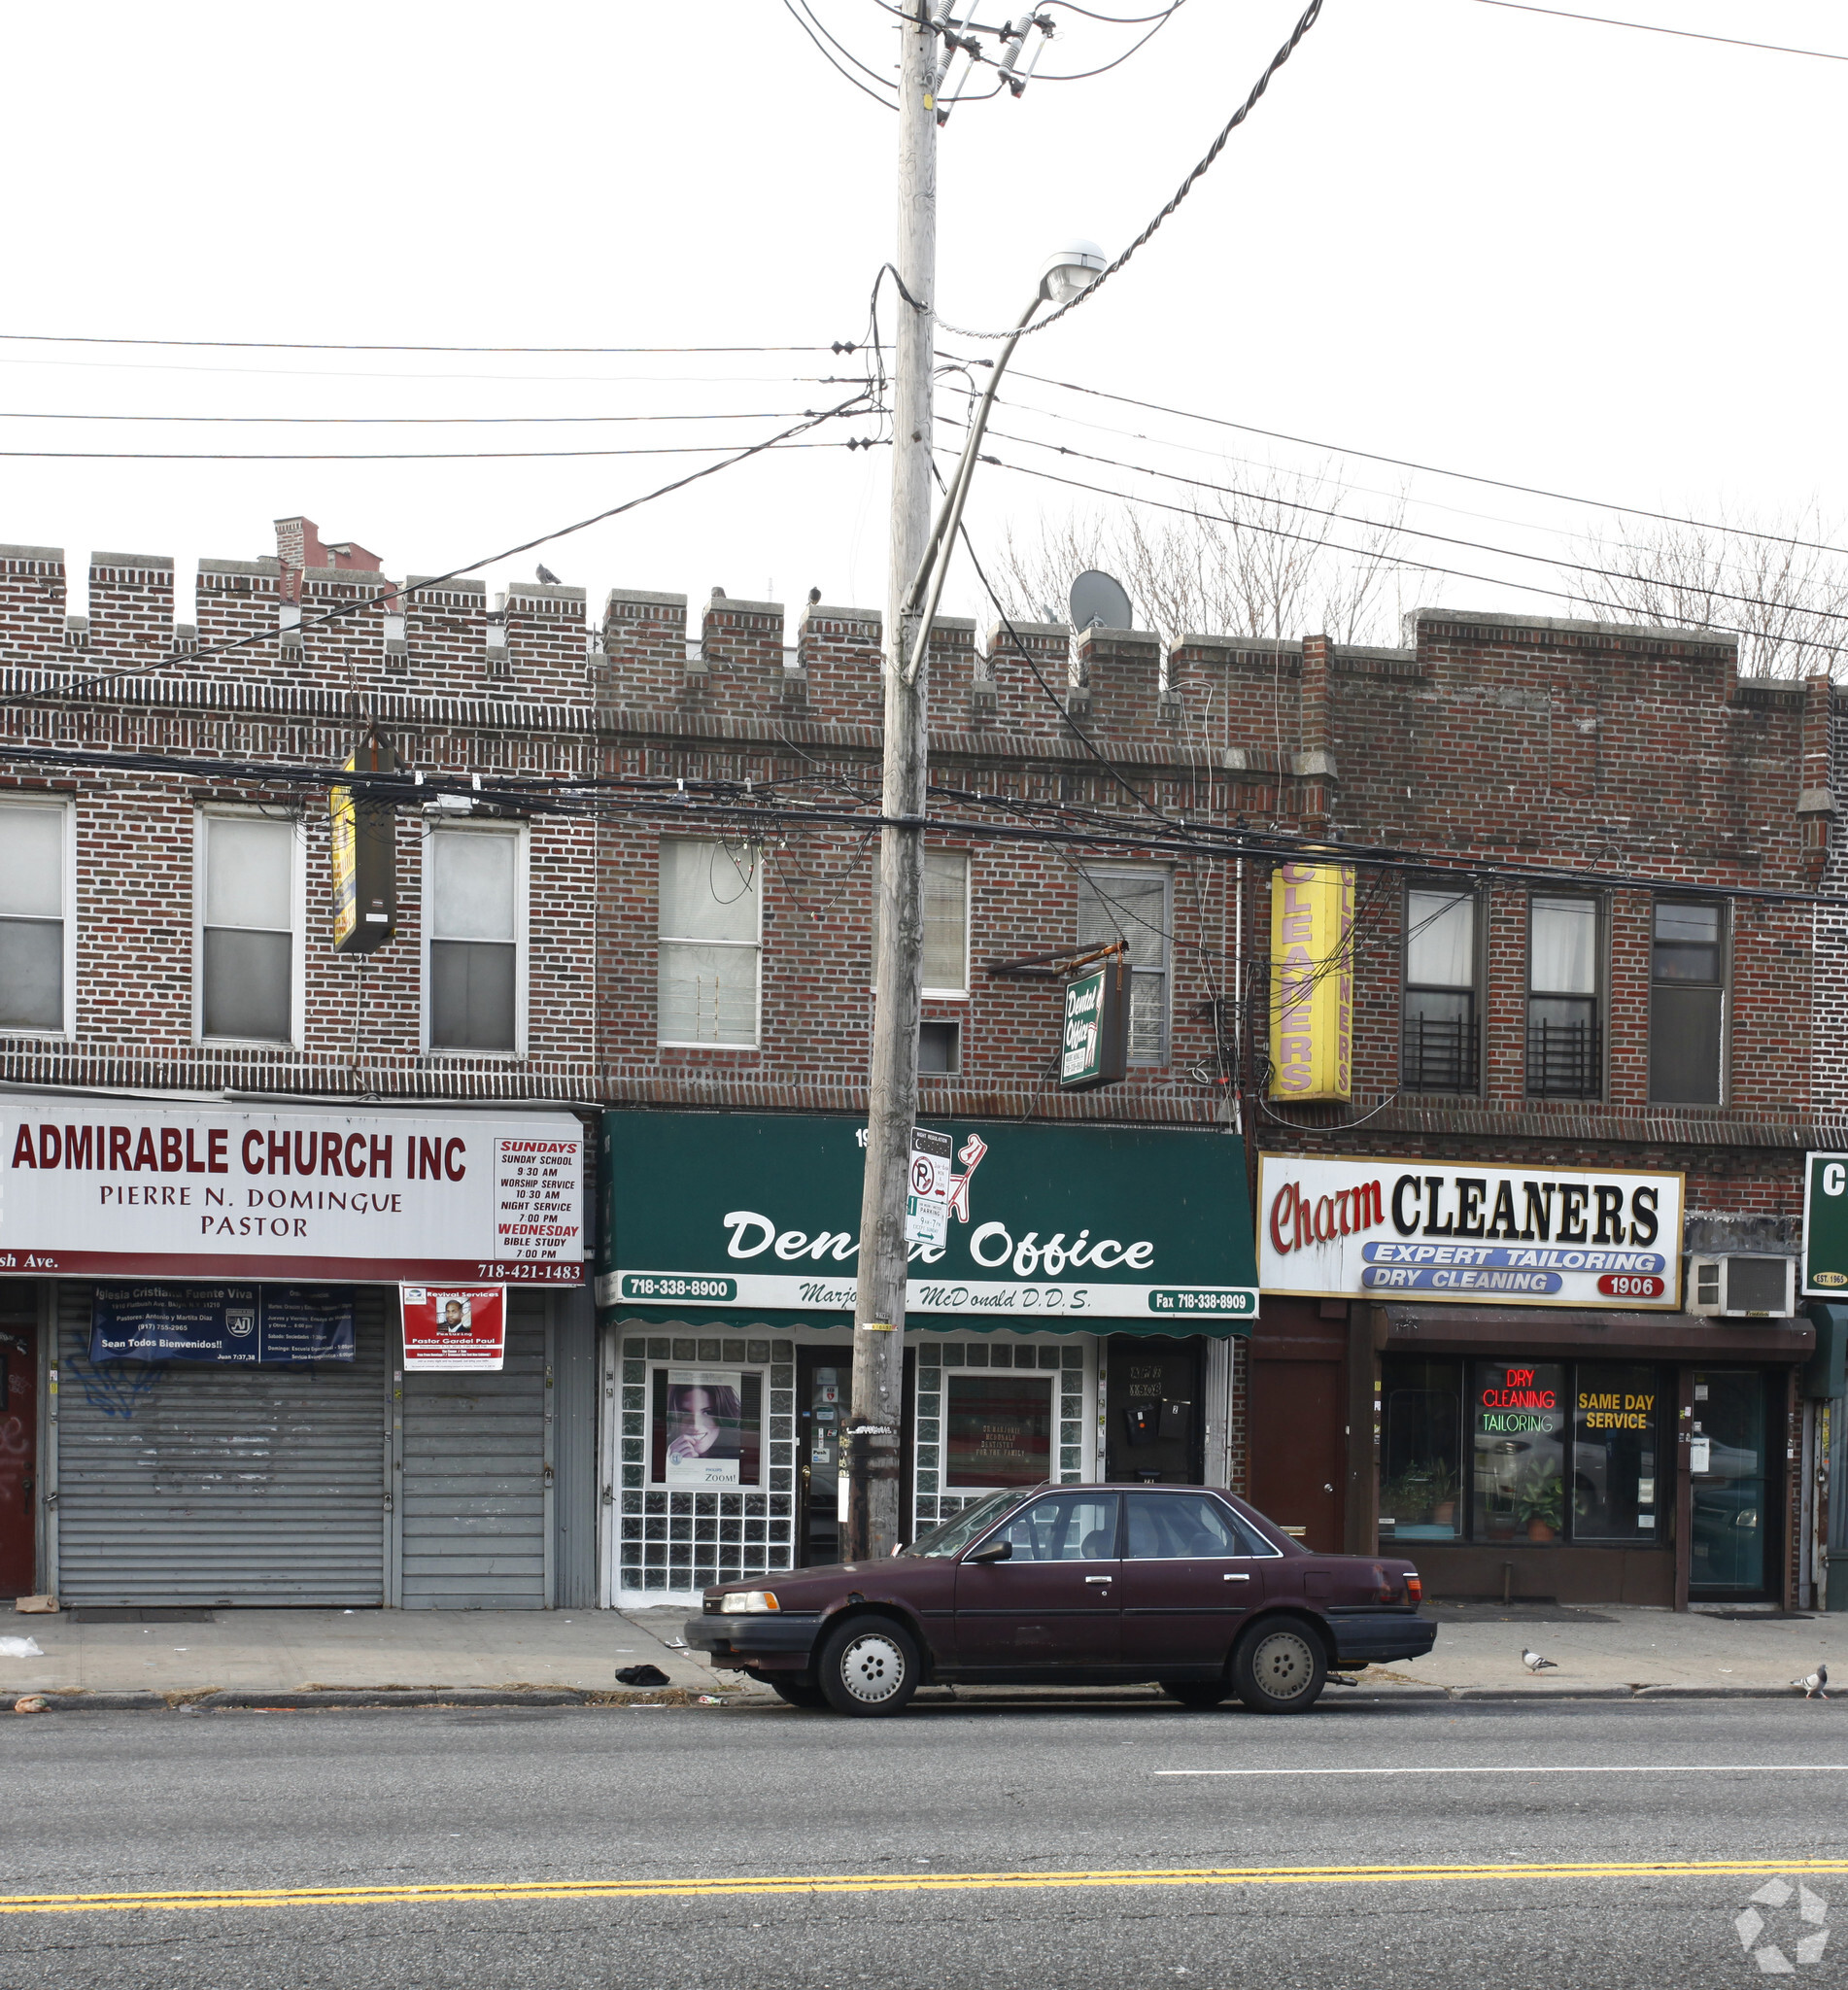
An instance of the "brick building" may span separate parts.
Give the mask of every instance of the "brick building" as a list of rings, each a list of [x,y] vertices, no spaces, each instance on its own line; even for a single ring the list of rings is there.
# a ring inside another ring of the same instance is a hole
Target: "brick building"
[[[1326,758],[1329,785],[1312,828],[1330,841],[1427,853],[1429,871],[1359,868],[1352,941],[1352,1094],[1350,1102],[1258,1102],[1262,1316],[1252,1347],[1251,1424],[1265,1432],[1293,1405],[1290,1442],[1253,1460],[1253,1492],[1276,1513],[1356,1549],[1411,1541],[1435,1593],[1641,1601],[1809,1596],[1816,1421],[1804,1390],[1815,1329],[1798,1312],[1803,1151],[1839,1143],[1838,990],[1819,976],[1810,904],[1830,861],[1831,693],[1828,683],[1742,682],[1729,642],[1687,632],[1427,611],[1404,651],[1345,650],[1315,641],[1239,656],[1245,728],[1272,723]],[[1298,1249],[1293,1195],[1354,1185],[1384,1199],[1347,1238]],[[1614,1200],[1641,1189],[1645,1216],[1626,1224]]]
[[[68,615],[61,554],[0,548],[0,825],[17,897],[0,908],[0,1081],[14,1115],[272,1115],[294,1130],[384,1141],[596,1132],[604,1238],[596,1291],[475,1252],[510,1291],[509,1361],[495,1377],[401,1375],[390,1271],[286,1270],[350,1286],[351,1359],[278,1365],[108,1359],[84,1256],[7,1264],[0,1287],[13,1409],[37,1419],[36,1492],[14,1499],[12,1579],[89,1599],[546,1605],[666,1594],[833,1553],[853,1208],[800,1197],[835,1176],[866,1106],[874,842],[850,824],[738,828],[694,805],[709,782],[844,809],[877,793],[880,618],[817,602],[791,621],[776,603],[614,590],[592,624],[580,589],[390,581],[369,552],[280,521],[276,560],[201,562],[191,621],[177,622],[170,561],[97,555],[84,622]],[[1017,625],[1044,687],[999,633],[943,621],[931,652],[933,773],[919,1123],[951,1132],[966,1191],[957,1249],[1008,1250],[1018,1312],[1003,1326],[960,1287],[914,1318],[907,1392],[907,1516],[921,1526],[1018,1475],[1226,1480],[1322,1545],[1373,1546],[1378,1517],[1370,1393],[1410,1335],[1454,1383],[1457,1530],[1388,1512],[1430,1567],[1466,1588],[1610,1594],[1669,1600],[1676,1588],[1639,1528],[1610,1557],[1560,1521],[1551,1572],[1471,1533],[1461,1418],[1483,1362],[1565,1369],[1593,1346],[1657,1376],[1658,1410],[1710,1368],[1752,1374],[1762,1418],[1793,1418],[1808,1325],[1694,1321],[1677,1307],[1504,1310],[1323,1294],[1267,1299],[1252,1342],[1209,1318],[1075,1320],[1051,1252],[1140,1252],[1172,1286],[1234,1287],[1249,1234],[1234,1084],[1264,1165],[1329,1154],[1686,1177],[1689,1244],[1766,1258],[1795,1252],[1800,1155],[1825,1106],[1812,1040],[1809,908],[1749,893],[1814,889],[1830,823],[1827,688],[1738,684],[1725,645],[1669,633],[1426,615],[1402,652],[1239,639]],[[1351,1104],[1258,1103],[1276,835],[1429,852],[1439,876],[1357,862]],[[283,771],[339,765],[372,729],[445,796],[397,810],[394,938],[362,955],[333,950],[326,799]],[[1068,1097],[1051,1077],[1063,1012],[1044,956],[1122,939],[1130,948],[1131,1067],[1122,1085]],[[1714,971],[1669,992],[1716,1044],[1712,1098],[1651,1095],[1656,959]],[[1591,907],[1553,918],[1560,959],[1594,958],[1591,987],[1527,988],[1533,894]],[[730,1247],[692,1286],[651,1248],[677,1220],[669,1179]],[[1794,1568],[1796,1473],[1765,1467],[1761,1540]],[[1649,1475],[1633,1443],[1608,1472],[1657,1479],[1657,1513],[1684,1495],[1666,1431]],[[996,837],[1088,813],[1104,825],[1093,847]],[[262,1281],[243,1258],[183,1272],[154,1251],[131,1276]],[[1459,979],[1404,986],[1409,929],[1446,941],[1418,950]],[[186,771],[57,762],[95,749],[188,761]],[[1537,998],[1552,1075],[1535,1097],[1525,1048]],[[692,1472],[716,1404],[732,1436]],[[1661,936],[1658,903],[1713,911]],[[258,1430],[269,1461],[224,1490]],[[975,1458],[967,1429],[984,1421],[1006,1440]],[[1149,810],[1222,840],[1191,848]],[[1226,837],[1247,827],[1270,839],[1242,862]]]

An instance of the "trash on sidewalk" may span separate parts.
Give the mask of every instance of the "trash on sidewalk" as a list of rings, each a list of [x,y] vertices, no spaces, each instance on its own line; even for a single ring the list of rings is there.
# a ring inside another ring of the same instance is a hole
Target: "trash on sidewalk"
[[[27,1636],[0,1636],[0,1657],[20,1659],[45,1656],[43,1649],[34,1638]]]
[[[647,1663],[617,1669],[614,1675],[618,1684],[633,1688],[651,1688],[664,1687],[671,1684],[668,1675],[659,1667]]]
[[[49,1711],[49,1701],[43,1695],[28,1695],[20,1698],[15,1702],[13,1710],[17,1713],[29,1714]]]
[[[57,1614],[60,1608],[56,1596],[51,1595],[19,1595],[15,1602],[16,1612],[21,1614]]]

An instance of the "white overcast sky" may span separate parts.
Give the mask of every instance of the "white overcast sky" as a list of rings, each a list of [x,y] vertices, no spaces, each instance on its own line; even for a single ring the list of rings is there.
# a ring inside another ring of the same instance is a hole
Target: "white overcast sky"
[[[1317,440],[1639,505],[1760,516],[1814,502],[1834,522],[1847,510],[1836,209],[1848,64],[1758,53],[1447,0],[1328,0],[1320,22],[1179,215],[1097,299],[1020,350],[1018,367]],[[777,0],[600,5],[133,6],[12,9],[1,154],[13,221],[0,331],[188,339],[614,346],[797,345],[861,338],[873,272],[892,254],[895,119],[835,75]],[[10,450],[607,449],[757,437],[846,390],[816,378],[852,369],[830,355],[467,357],[144,350],[0,343],[0,446]],[[1291,26],[1301,0],[1191,0],[1143,52],[1107,75],[958,109],[941,139],[939,308],[954,324],[1011,322],[1058,238],[1082,233],[1116,251],[1165,200]],[[248,558],[274,551],[272,518],[300,511],[381,553],[388,573],[437,572],[650,489],[689,458],[425,463],[54,462],[0,459],[0,540],[93,549]],[[598,603],[609,585],[828,601],[882,604],[888,451],[828,450],[768,458],[537,555]],[[1069,396],[1022,379],[996,428],[1213,477],[1328,455]],[[1553,554],[1597,520],[1580,508],[1347,460],[1353,509],[1407,489],[1420,526]],[[1608,0],[1625,17],[1848,51],[1840,0]],[[217,416],[735,416],[719,422],[360,428],[22,419],[101,414]],[[991,470],[971,503],[979,546],[1070,509],[1072,494]],[[1441,583],[1450,603],[1570,610],[1517,592],[1518,563],[1455,550],[1426,556],[1497,578]],[[876,0],[811,0],[821,18],[873,67],[891,66],[896,39]],[[1094,68],[1141,33],[1066,15],[1044,70]],[[958,569],[945,609],[976,611],[967,568]],[[487,573],[492,586],[531,575],[531,556]],[[1149,13],[1151,1],[1086,0],[1100,12]]]

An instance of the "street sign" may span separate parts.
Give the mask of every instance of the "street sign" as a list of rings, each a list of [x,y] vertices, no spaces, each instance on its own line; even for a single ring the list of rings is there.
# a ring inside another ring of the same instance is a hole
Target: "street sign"
[[[1120,954],[1067,985],[1059,1082],[1063,1091],[1079,1092],[1121,1081],[1126,1074],[1129,1013],[1129,970]]]
[[[907,1242],[942,1246],[947,1230],[950,1163],[953,1144],[950,1134],[913,1127],[907,1196],[906,1234]]]

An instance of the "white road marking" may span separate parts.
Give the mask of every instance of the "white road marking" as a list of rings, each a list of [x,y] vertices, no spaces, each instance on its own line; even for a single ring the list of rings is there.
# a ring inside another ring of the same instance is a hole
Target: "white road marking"
[[[1385,1767],[1188,1768],[1152,1771],[1157,1777],[1241,1776],[1342,1776],[1473,1775],[1646,1773],[1777,1773],[1809,1772],[1848,1773],[1848,1765],[1802,1764],[1713,1765],[1605,1765],[1582,1766],[1522,1765],[1445,1767],[1399,1765]]]

